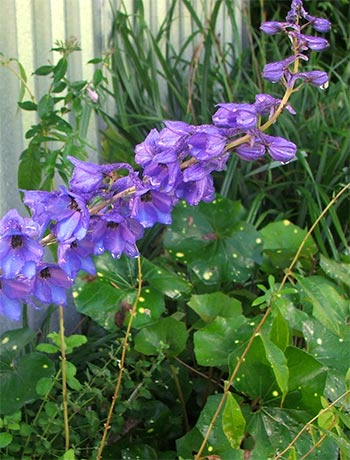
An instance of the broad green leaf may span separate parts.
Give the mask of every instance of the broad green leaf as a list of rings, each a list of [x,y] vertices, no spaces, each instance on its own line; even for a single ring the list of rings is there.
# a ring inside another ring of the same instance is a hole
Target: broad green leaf
[[[276,345],[284,352],[286,348],[290,343],[290,331],[288,323],[282,315],[279,309],[277,307],[276,313],[271,326],[270,335],[270,340]]]
[[[71,362],[69,361],[65,361],[66,366],[66,370],[67,384],[73,389],[77,391],[81,391],[82,386],[78,379],[75,377],[77,370],[76,366]]]
[[[288,392],[288,386],[289,370],[287,364],[287,360],[282,350],[269,339],[262,334],[260,337],[264,346],[266,357],[271,366],[272,369],[279,387],[282,392],[282,403]]]
[[[346,390],[346,376],[349,371],[350,365],[350,332],[349,327],[343,330],[340,336],[331,331],[314,318],[310,318],[303,324],[303,331],[307,345],[307,351],[328,369],[326,385],[326,394],[332,400],[344,393]]]
[[[41,343],[37,345],[36,349],[37,351],[45,353],[50,354],[56,353],[60,351],[60,348],[55,345],[48,343]]]
[[[224,409],[222,415],[222,425],[223,431],[230,444],[233,449],[239,449],[241,444],[242,440],[245,433],[246,421],[242,414],[241,409],[235,398],[233,394],[229,392],[227,395]]]
[[[218,197],[212,204],[201,203],[198,207],[191,207],[181,202],[173,211],[173,223],[167,230],[164,241],[165,246],[176,261],[187,265],[204,284],[211,285],[219,285],[230,282],[244,282],[251,276],[257,263],[261,262],[262,241],[260,235],[253,226],[241,220],[245,213],[241,203]]]
[[[242,332],[242,326],[247,323],[247,319],[243,315],[239,315],[234,318],[230,318],[216,317],[213,321],[203,328],[194,333],[194,351],[197,363],[203,366],[227,366],[228,362],[228,356],[232,353],[235,348],[241,349],[242,345],[242,337],[238,334]]]
[[[157,265],[142,257],[142,269],[143,277],[147,283],[154,288],[168,297],[173,299],[177,299],[181,297],[181,295],[186,294],[190,292],[190,287],[189,283],[176,274]]]
[[[308,232],[293,224],[288,220],[283,220],[285,221],[273,222],[265,226],[260,232],[262,236],[264,244],[264,253],[266,257],[263,267],[264,270],[269,270],[269,267],[280,270],[288,267],[296,254],[303,240],[307,233]],[[312,260],[312,256],[317,252],[317,248],[310,235],[300,254],[299,260],[304,263]]]
[[[10,414],[21,407],[26,403],[34,400],[38,398],[36,391],[36,385],[39,380],[44,377],[51,377],[54,372],[54,364],[46,356],[36,352],[32,352],[17,359],[6,369],[0,370],[0,413]]]
[[[288,394],[284,402],[284,406],[291,409],[304,410],[309,410],[314,415],[322,408],[321,401],[325,386],[327,374],[327,368],[310,354],[303,350],[292,346],[286,348],[285,355],[286,355],[289,369]]]
[[[321,254],[320,261],[320,265],[323,271],[336,282],[341,282],[350,287],[350,263],[341,263],[327,258]]]
[[[169,356],[176,356],[182,352],[185,349],[188,336],[185,324],[182,322],[178,321],[171,317],[159,319],[156,323],[144,327],[135,337],[135,350],[147,355],[153,355],[162,352]]]
[[[4,354],[9,352],[16,353],[21,350],[28,344],[32,342],[36,335],[35,331],[28,328],[19,328],[21,329],[16,329],[4,332],[0,338],[0,357]]]
[[[63,457],[60,458],[63,460],[74,460],[76,459],[74,449],[69,449],[64,453]]]
[[[316,319],[333,333],[339,336],[342,336],[342,331],[347,328],[347,318],[350,312],[350,301],[346,299],[339,293],[336,285],[332,282],[321,276],[313,276],[309,277],[298,277],[298,287],[301,292],[302,300],[311,302],[313,307],[313,315]]]
[[[200,318],[206,322],[211,322],[218,316],[225,318],[236,317],[242,313],[241,303],[239,301],[220,292],[200,295],[192,295],[187,304],[200,316]]]
[[[30,190],[34,189],[38,189],[40,186],[42,174],[42,167],[40,158],[40,154],[36,149],[32,148],[28,148],[21,154],[20,161],[18,169],[18,185],[19,189]]]
[[[53,383],[53,379],[52,378],[44,377],[37,382],[36,387],[36,391],[38,395],[43,396],[47,395],[50,391],[52,387]]]
[[[72,352],[74,348],[80,347],[81,346],[87,342],[87,338],[85,335],[79,334],[72,334],[72,335],[65,337],[66,350],[66,354],[68,354]]]
[[[4,448],[11,444],[13,437],[11,433],[5,432],[1,432],[0,435],[0,448]]]
[[[158,320],[165,310],[165,306],[164,297],[160,292],[150,287],[146,287],[142,289],[138,304],[136,310],[136,315],[133,321],[133,327],[138,328],[143,327]],[[134,303],[136,295],[136,291],[129,296],[130,303]]]

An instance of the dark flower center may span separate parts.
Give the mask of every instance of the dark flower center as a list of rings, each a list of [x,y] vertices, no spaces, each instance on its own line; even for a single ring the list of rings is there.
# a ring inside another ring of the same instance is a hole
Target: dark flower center
[[[2,281],[0,279],[0,290],[2,290]]]
[[[115,222],[108,222],[107,224],[107,228],[110,229],[114,230],[118,228],[119,224]]]
[[[79,206],[76,201],[75,201],[72,197],[69,205],[69,208],[73,210],[73,211],[77,211],[79,212],[82,210],[79,207]]]
[[[21,248],[23,245],[23,240],[21,235],[13,235],[11,238],[11,245],[12,249],[14,249]]]
[[[72,249],[76,249],[78,246],[77,242],[75,241],[74,241],[70,244],[70,248]]]
[[[48,267],[45,268],[40,271],[40,277],[44,279],[48,279],[52,277],[51,276],[50,271]]]
[[[144,202],[152,202],[152,196],[150,192],[147,192],[141,196],[141,201]]]

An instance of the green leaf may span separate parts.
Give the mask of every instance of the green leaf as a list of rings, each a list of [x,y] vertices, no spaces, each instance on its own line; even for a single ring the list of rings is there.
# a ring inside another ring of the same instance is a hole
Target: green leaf
[[[38,189],[40,186],[42,174],[42,167],[40,159],[40,154],[37,150],[32,147],[29,147],[21,154],[19,167],[18,168],[18,185],[19,189],[28,190]]]
[[[271,269],[276,269],[280,270],[288,267],[296,254],[303,240],[307,233],[308,232],[293,224],[288,220],[273,222],[265,226],[260,232],[262,236],[264,244],[264,253],[266,257],[262,268],[271,274]],[[311,236],[309,236],[301,252],[299,259],[302,263],[312,262],[312,256],[317,252],[317,248]]]
[[[145,258],[142,258],[142,269],[143,277],[149,285],[165,295],[170,298],[174,299],[178,299],[184,294],[190,293],[190,284],[179,276],[172,272],[161,267],[151,262]]]
[[[178,321],[171,317],[167,317],[159,320],[155,323],[145,327],[135,336],[135,350],[147,355],[159,354],[159,352],[163,352],[169,356],[177,356],[185,349],[188,336],[185,324],[182,322]]]
[[[221,292],[216,292],[214,293],[199,295],[192,295],[188,303],[189,306],[206,322],[211,322],[218,316],[226,318],[235,317],[242,313],[241,303],[237,300],[226,295]]]
[[[288,323],[282,315],[279,309],[277,307],[276,313],[271,326],[270,335],[270,340],[276,345],[284,352],[290,341],[290,331]]]
[[[282,350],[269,339],[262,334],[260,337],[264,346],[266,358],[270,364],[274,374],[279,387],[282,392],[282,403],[288,392],[288,388],[289,370],[287,364],[287,360]]]
[[[87,338],[85,335],[77,334],[72,334],[72,335],[65,337],[66,350],[66,354],[67,354],[71,353],[74,349],[81,346],[86,343],[87,343]]]
[[[346,286],[350,287],[350,263],[341,263],[327,258],[321,254],[320,259],[320,265],[323,271],[336,282],[340,282],[345,284]]]
[[[61,458],[63,460],[74,460],[76,459],[74,451],[74,449],[68,449]]]
[[[301,277],[297,277],[298,281],[298,287],[302,297],[301,300],[311,302],[313,307],[313,315],[316,319],[333,333],[341,337],[343,331],[347,328],[347,320],[350,310],[350,302],[341,295],[338,291],[338,287],[332,282],[321,276],[312,276],[307,278]]]
[[[41,343],[37,345],[36,349],[37,351],[45,353],[50,354],[56,353],[60,351],[60,348],[55,345],[47,343]]]
[[[53,70],[54,78],[54,82],[56,83],[61,80],[64,76],[66,74],[68,65],[67,60],[65,57],[62,57],[57,63]]]
[[[66,361],[66,368],[67,384],[73,389],[77,391],[81,390],[82,386],[81,384],[75,377],[77,370],[76,366],[71,362],[70,361]]]
[[[36,391],[38,395],[43,396],[47,395],[51,390],[53,383],[53,382],[52,378],[44,377],[40,379],[39,380],[36,385]]]
[[[54,67],[55,66],[49,65],[44,65],[36,69],[33,73],[35,75],[44,76],[49,74],[53,71]]]
[[[39,100],[38,105],[38,114],[40,118],[46,118],[52,114],[54,106],[54,101],[52,97],[48,94],[46,94]]]
[[[3,432],[1,433],[0,434],[0,448],[4,448],[11,444],[13,438],[12,434],[11,434],[7,432]]]
[[[327,368],[310,354],[298,348],[290,346],[286,349],[285,353],[287,360],[289,371],[289,379],[288,383],[289,391],[284,403],[285,407],[298,410],[303,409],[309,410],[314,416],[322,408],[321,401],[325,385],[327,373]]]
[[[0,374],[0,413],[11,413],[23,406],[26,403],[38,399],[36,389],[36,385],[39,380],[44,377],[51,377],[54,372],[54,364],[46,356],[36,352],[33,352],[18,358],[13,364],[6,369],[1,369]]]
[[[9,352],[17,354],[21,350],[27,345],[31,343],[37,334],[32,330],[28,328],[19,328],[21,329],[16,329],[4,332],[0,338],[0,355],[2,358],[2,355]]]
[[[30,101],[24,101],[22,102],[18,102],[18,105],[21,109],[29,111],[36,111],[38,107],[34,102]]]
[[[209,324],[194,334],[194,350],[197,363],[204,366],[224,366],[228,364],[228,356],[235,348],[241,350],[243,340],[249,339],[249,334],[251,330],[245,331],[245,337],[240,336],[244,330],[242,326],[247,323],[247,319],[241,314],[234,318],[231,317],[227,318],[217,317]]]
[[[184,203],[177,204],[173,212],[173,224],[169,226],[165,235],[164,244],[170,254],[177,262],[187,265],[204,284],[219,286],[223,283],[244,282],[251,276],[257,263],[261,261],[261,240],[260,235],[253,226],[241,220],[245,212],[241,204],[219,197],[210,204],[202,203],[196,207],[189,206]]]
[[[241,409],[235,398],[233,394],[229,392],[227,395],[224,409],[222,415],[222,425],[223,431],[230,444],[232,448],[236,449],[240,448],[241,442],[245,433],[246,421],[242,414]]]

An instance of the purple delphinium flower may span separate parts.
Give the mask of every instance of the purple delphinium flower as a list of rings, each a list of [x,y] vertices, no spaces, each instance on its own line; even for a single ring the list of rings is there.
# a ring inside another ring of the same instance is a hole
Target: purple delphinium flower
[[[290,26],[290,24],[285,22],[271,21],[266,21],[261,24],[260,29],[263,32],[268,35],[273,35],[285,30],[286,27]]]
[[[284,75],[288,79],[290,72],[288,68],[297,58],[299,56],[291,56],[279,61],[275,62],[266,64],[263,70],[262,74],[263,78],[270,81],[274,83],[278,82]]]
[[[118,258],[124,253],[130,257],[137,257],[139,253],[135,242],[143,236],[144,228],[136,219],[128,218],[121,220],[119,215],[114,216],[112,212],[100,217],[96,216],[92,217],[91,234],[91,238],[94,243],[94,252],[98,255],[106,251],[109,251],[113,257]]]
[[[32,284],[30,280],[20,277],[16,279],[7,279],[0,275],[0,314],[5,316],[12,320],[18,321],[20,319],[22,310],[22,302],[26,302],[28,297],[31,292]]]
[[[240,104],[236,103],[221,103],[217,105],[219,108],[213,116],[212,119],[215,126],[222,128],[231,128],[244,131],[252,128],[256,127],[257,123],[257,116],[255,106],[252,104],[248,104],[244,103]]]
[[[44,249],[36,239],[40,233],[40,228],[32,219],[21,217],[16,210],[12,209],[0,220],[0,268],[4,277],[9,278],[13,278],[21,273],[28,278],[34,277],[36,264],[40,261],[43,255]]]
[[[105,172],[103,166],[94,163],[82,161],[68,155],[67,159],[75,166],[70,180],[70,188],[73,192],[80,193],[98,193],[102,187],[103,182],[105,178]]]
[[[286,163],[292,160],[296,156],[297,146],[293,142],[289,141],[284,138],[280,137],[272,136],[265,134],[261,134],[262,143],[266,146],[267,150],[270,155],[274,160],[279,161],[283,163]]]
[[[329,80],[328,75],[326,72],[314,70],[314,71],[296,73],[293,77],[294,80],[301,79],[306,83],[310,83],[311,85],[319,87],[322,89],[327,89]]]
[[[170,224],[171,222],[171,212],[177,200],[167,194],[153,190],[149,190],[141,195],[137,195],[132,198],[132,208],[131,217],[136,219],[145,228],[152,227],[155,223]]]
[[[82,239],[86,234],[89,224],[90,215],[85,201],[78,195],[68,190],[62,186],[60,192],[30,191],[25,191],[24,196],[24,203],[29,206],[33,214],[33,218],[43,227],[47,226],[50,221],[53,221],[52,229],[59,242],[69,242],[78,239]]]
[[[326,33],[330,31],[331,27],[331,22],[328,20],[324,18],[320,18],[312,16],[306,13],[305,17],[316,31],[322,33]]]
[[[193,181],[181,182],[176,189],[176,194],[177,198],[185,200],[189,205],[193,206],[198,205],[200,201],[209,202],[213,201],[215,197],[215,190],[212,176],[207,174],[202,177],[202,179],[197,180]]]
[[[258,114],[263,115],[269,115],[269,118],[271,118],[281,103],[281,99],[275,98],[268,94],[261,93],[256,95],[255,100],[255,106]],[[296,112],[293,107],[289,104],[283,106],[287,111],[295,116]]]
[[[92,275],[96,274],[96,270],[92,255],[94,251],[94,244],[87,236],[82,240],[75,240],[70,243],[62,243],[58,245],[58,264],[67,274],[72,280],[74,280],[79,271],[82,270]]]
[[[33,281],[33,294],[37,299],[46,304],[53,303],[57,305],[66,305],[66,290],[72,287],[73,282],[72,281],[62,268],[55,264],[42,263],[37,266],[37,274]]]
[[[226,130],[220,129],[214,126],[210,125],[201,125],[196,128],[194,134],[188,137],[189,155],[199,160],[209,160],[217,157],[223,153],[227,142]]]
[[[235,148],[234,152],[241,158],[244,160],[249,161],[254,161],[265,155],[266,149],[264,145],[258,142],[254,142],[252,143],[244,143]]]
[[[328,48],[329,46],[329,42],[325,39],[321,37],[317,37],[308,35],[300,34],[295,34],[296,37],[298,42],[299,50],[301,51],[305,51],[309,49],[313,51],[322,51]]]

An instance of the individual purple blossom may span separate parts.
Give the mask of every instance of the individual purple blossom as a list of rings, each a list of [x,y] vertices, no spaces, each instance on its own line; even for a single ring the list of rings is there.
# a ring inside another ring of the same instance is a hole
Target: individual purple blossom
[[[302,17],[305,18],[308,13],[306,11],[303,6],[303,1],[301,0],[292,0],[291,7],[286,17],[286,21],[292,23],[297,23],[298,19]]]
[[[265,134],[261,134],[262,143],[266,146],[267,150],[270,155],[274,160],[279,161],[283,163],[287,163],[293,159],[296,155],[297,147],[293,142],[289,141],[284,138],[280,137],[272,136]]]
[[[40,233],[40,227],[30,218],[24,218],[20,216],[16,210],[12,209],[0,220],[0,268],[4,277],[9,278],[13,278],[21,273],[28,278],[34,277],[36,264],[41,260],[44,250],[40,243],[37,240]]]
[[[172,220],[171,215],[172,210],[177,200],[176,200],[168,194],[152,190],[150,190],[141,195],[135,195],[132,199],[132,208],[131,217],[137,220],[145,228],[152,227],[155,223],[170,224]]]
[[[22,310],[22,302],[26,302],[31,292],[32,285],[31,280],[20,277],[13,279],[7,279],[0,275],[0,314],[5,316],[12,320],[17,321],[20,319]]]
[[[302,51],[309,49],[313,51],[322,51],[328,48],[329,46],[329,42],[325,39],[323,37],[319,37],[301,34],[295,34],[298,42],[299,50]]]
[[[100,217],[96,216],[92,219],[91,238],[94,243],[94,252],[98,255],[106,251],[109,251],[113,257],[118,258],[124,253],[130,257],[137,257],[139,253],[135,242],[143,236],[144,228],[136,219],[130,218],[120,221],[120,217],[118,215],[114,216],[113,213],[109,213]]]
[[[62,268],[55,264],[42,263],[37,266],[37,273],[33,283],[33,294],[37,299],[46,304],[53,303],[57,305],[65,305],[67,299],[66,290],[72,287],[73,282],[72,281]]]
[[[91,192],[95,193],[99,192],[101,188],[106,175],[104,167],[95,163],[83,161],[73,157],[69,156],[67,158],[74,166],[73,172],[70,181],[70,188],[73,192],[80,193],[87,193]]]
[[[323,33],[329,32],[331,28],[331,22],[328,20],[324,18],[320,18],[312,16],[308,14],[304,16],[306,20],[307,19],[315,30],[318,32]]]
[[[72,280],[74,280],[79,271],[82,270],[92,275],[96,273],[95,265],[92,257],[94,250],[94,243],[87,237],[81,240],[75,240],[70,243],[62,243],[58,245],[57,256],[58,254],[58,264],[67,274]]]
[[[217,157],[223,153],[227,142],[227,135],[225,135],[225,131],[214,126],[210,125],[201,125],[195,129],[195,132],[188,138],[189,154],[193,157],[199,160],[209,160],[213,158]]]
[[[255,105],[257,113],[261,115],[269,115],[269,119],[273,116],[276,110],[281,104],[281,99],[275,98],[268,94],[261,93],[256,95],[255,100]],[[294,109],[290,104],[286,104],[284,107],[287,111],[293,115],[297,114]]]
[[[253,104],[248,104],[244,103],[240,104],[236,103],[220,103],[216,105],[219,107],[219,108],[213,116],[212,119],[215,126],[222,128],[231,128],[244,131],[252,128],[256,127],[257,123],[257,115],[255,107]]]
[[[33,214],[33,218],[41,225],[45,227],[50,221],[54,221],[52,229],[59,242],[69,242],[78,239],[82,239],[86,234],[89,224],[90,214],[85,202],[80,196],[72,192],[61,186],[61,190],[56,192],[34,191],[24,191],[24,203],[29,206]]]
[[[213,201],[215,197],[215,190],[212,175],[205,175],[202,179],[194,181],[182,182],[176,189],[176,196],[180,199],[184,199],[189,205],[193,206],[198,205],[200,201],[209,202]]]
[[[248,161],[252,161],[256,160],[260,158],[264,155],[266,151],[266,147],[262,144],[258,142],[253,142],[251,143],[244,143],[236,147],[234,151],[238,156],[244,160]]]
[[[271,63],[266,64],[263,70],[262,74],[263,78],[270,81],[274,83],[278,82],[283,76],[290,74],[288,67],[296,60],[298,56],[291,56],[282,60]]]
[[[290,24],[285,22],[271,21],[266,21],[266,22],[261,23],[260,30],[268,35],[273,35],[285,30],[286,27],[290,25]]]
[[[143,179],[146,186],[154,190],[162,192],[171,194],[179,183],[182,181],[182,174],[179,161],[174,161],[176,162],[164,164],[158,163],[152,163],[146,166],[143,171]]]
[[[319,87],[322,89],[324,89],[328,87],[329,78],[327,72],[315,70],[313,71],[296,73],[293,77],[294,80],[301,79],[306,83],[310,83],[311,85]]]

